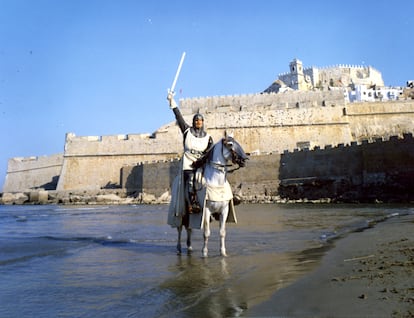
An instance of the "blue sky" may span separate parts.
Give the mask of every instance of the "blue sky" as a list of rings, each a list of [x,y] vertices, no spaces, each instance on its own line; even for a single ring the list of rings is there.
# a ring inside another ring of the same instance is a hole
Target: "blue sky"
[[[393,86],[404,86],[407,80],[414,80],[412,54],[413,50],[412,37],[414,2],[401,0],[368,2],[359,0],[341,1],[211,0],[207,1],[185,0],[180,1],[98,0],[0,0],[0,192],[5,178],[8,158],[50,155],[63,152],[65,133],[72,132],[79,136],[146,133],[151,133],[161,126],[175,120],[166,102],[167,89],[171,85],[182,52],[186,51],[186,58],[176,87],[177,99],[204,96],[244,94],[260,92],[269,86],[280,74],[288,71],[289,62],[294,58],[302,60],[304,67],[313,66],[319,67],[340,64],[370,65],[381,71],[386,85]]]

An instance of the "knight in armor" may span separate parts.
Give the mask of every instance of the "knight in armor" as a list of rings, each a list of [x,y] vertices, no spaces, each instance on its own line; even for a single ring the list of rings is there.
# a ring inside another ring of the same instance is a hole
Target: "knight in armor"
[[[184,152],[182,158],[182,166],[184,182],[187,190],[186,193],[186,201],[188,213],[197,213],[201,210],[196,199],[196,191],[194,183],[195,173],[195,169],[192,165],[195,161],[203,156],[210,148],[213,144],[213,139],[204,129],[204,119],[202,115],[198,113],[193,116],[192,126],[188,125],[185,121],[174,99],[174,95],[171,91],[167,97],[167,99],[177,121],[178,126],[183,134],[183,140]]]

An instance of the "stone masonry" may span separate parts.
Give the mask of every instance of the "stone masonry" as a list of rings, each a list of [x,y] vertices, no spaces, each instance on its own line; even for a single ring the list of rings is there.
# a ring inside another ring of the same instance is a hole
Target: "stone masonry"
[[[304,149],[335,147],[339,145],[348,145],[365,140],[387,139],[393,136],[400,137],[414,132],[414,100],[362,103],[346,103],[342,90],[327,91],[296,91],[278,94],[261,94],[196,98],[181,100],[180,107],[187,121],[191,121],[192,115],[198,111],[204,114],[207,128],[216,142],[220,139],[226,129],[233,130],[236,138],[248,153],[252,154],[248,166],[243,173],[233,175],[235,186],[250,194],[274,194],[278,192],[279,174],[272,172],[278,169],[280,160],[274,157],[282,154]],[[149,191],[159,195],[168,188],[174,169],[172,163],[180,157],[182,149],[182,135],[174,121],[161,127],[151,135],[147,134],[104,136],[77,136],[68,132],[66,138],[64,154],[37,159],[15,158],[10,160],[4,192],[12,192],[56,186],[57,191],[97,191],[101,189],[128,188],[132,191]],[[150,166],[159,163],[164,163],[164,167],[150,174]],[[263,163],[269,164],[272,170],[263,170]],[[127,171],[139,172],[134,176],[128,176]],[[160,179],[164,180],[159,186],[155,186]],[[157,171],[156,179],[152,178]]]

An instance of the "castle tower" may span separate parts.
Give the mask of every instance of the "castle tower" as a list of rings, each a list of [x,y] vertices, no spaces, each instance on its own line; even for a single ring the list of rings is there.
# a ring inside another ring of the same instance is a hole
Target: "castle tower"
[[[303,70],[303,66],[302,61],[299,60],[295,58],[290,64],[289,63],[291,76],[292,81],[289,86],[293,89],[298,90],[307,90],[307,84],[305,83]]]

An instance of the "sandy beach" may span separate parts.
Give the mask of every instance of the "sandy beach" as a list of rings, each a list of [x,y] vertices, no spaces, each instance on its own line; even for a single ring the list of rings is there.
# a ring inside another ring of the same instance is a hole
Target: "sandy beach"
[[[414,215],[406,215],[389,219],[361,232],[352,233],[335,242],[335,247],[324,256],[319,267],[308,275],[288,287],[279,290],[267,301],[245,312],[247,317],[405,317],[414,317],[414,281],[413,277],[414,269]]]

